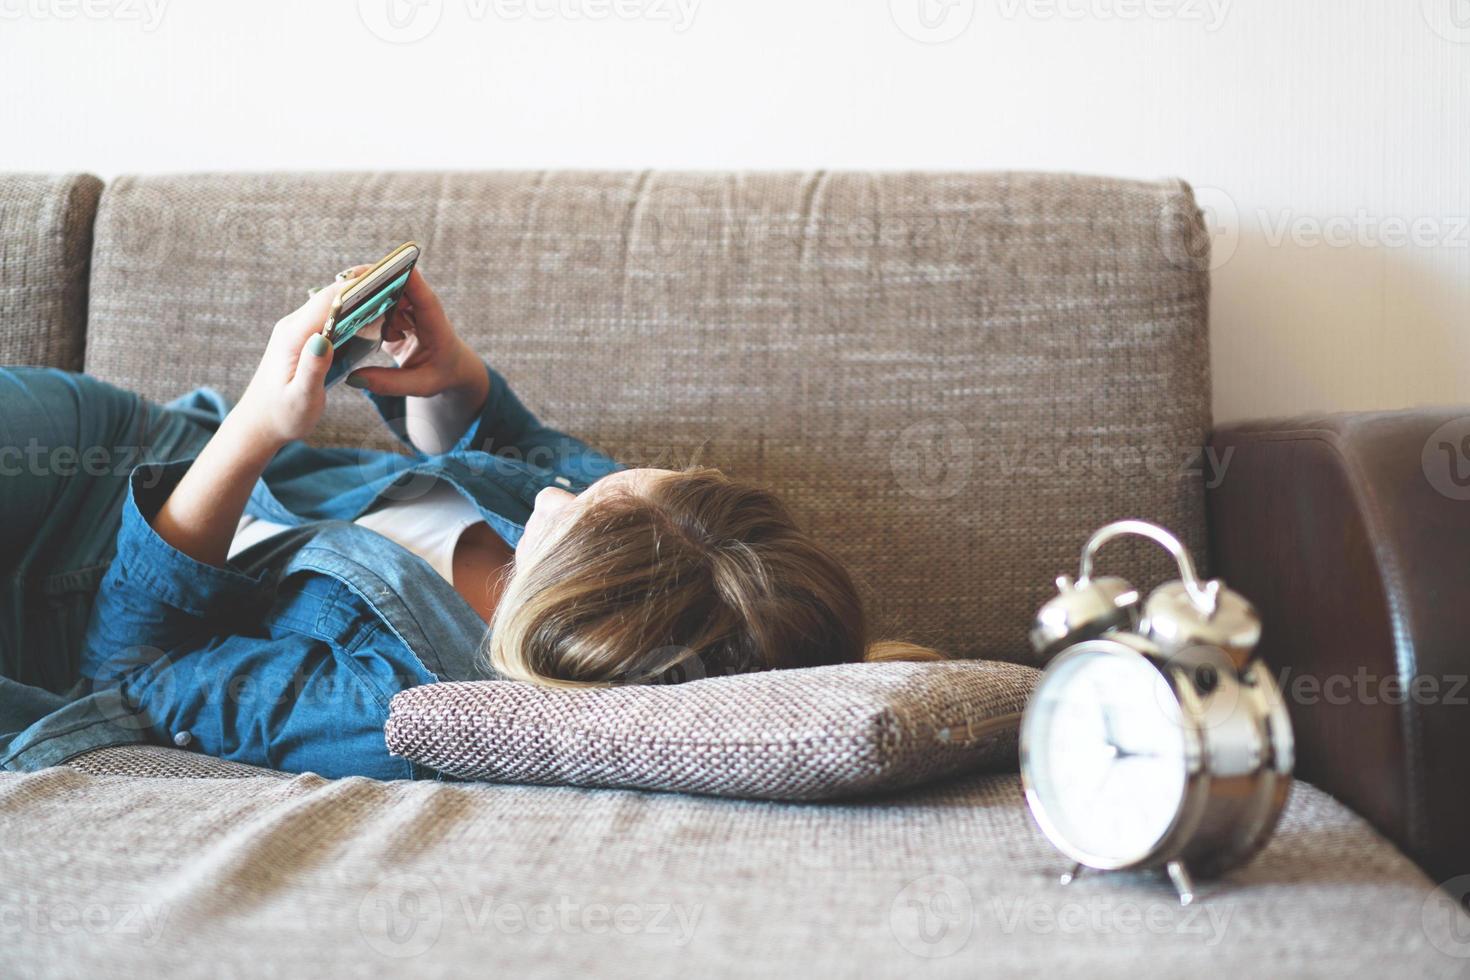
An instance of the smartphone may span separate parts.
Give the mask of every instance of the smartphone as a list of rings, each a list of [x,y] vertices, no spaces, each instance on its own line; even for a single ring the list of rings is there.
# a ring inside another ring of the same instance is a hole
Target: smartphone
[[[407,241],[395,249],[354,281],[335,299],[322,332],[334,349],[333,361],[326,376],[325,385],[330,387],[341,381],[381,347],[386,319],[398,302],[420,254],[418,244]]]

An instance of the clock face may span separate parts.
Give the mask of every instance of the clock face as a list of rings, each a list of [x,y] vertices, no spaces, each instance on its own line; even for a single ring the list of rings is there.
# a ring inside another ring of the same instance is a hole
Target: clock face
[[[1085,645],[1052,665],[1034,695],[1023,722],[1024,771],[1031,804],[1046,834],[1074,859],[1099,867],[1123,867],[1145,859],[1169,830],[1183,801],[1188,773],[1186,738],[1178,702],[1164,677],[1142,655],[1118,643],[1101,641]]]

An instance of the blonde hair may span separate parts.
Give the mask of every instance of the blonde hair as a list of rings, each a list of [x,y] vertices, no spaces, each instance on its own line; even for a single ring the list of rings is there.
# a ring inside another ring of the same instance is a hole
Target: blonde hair
[[[768,491],[734,482],[714,468],[690,468],[593,501],[526,566],[515,568],[494,614],[487,642],[489,663],[501,676],[553,686],[573,687],[690,679],[709,675],[876,660],[943,660],[938,652],[909,643],[869,643],[867,619],[854,581],[836,558],[797,526],[785,507]]]

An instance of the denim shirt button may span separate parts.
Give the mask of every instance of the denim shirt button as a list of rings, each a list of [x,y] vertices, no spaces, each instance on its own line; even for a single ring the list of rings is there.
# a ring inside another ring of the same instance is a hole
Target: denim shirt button
[[[192,734],[188,730],[180,731],[174,734],[172,740],[175,746],[182,748],[187,747],[192,741]]]

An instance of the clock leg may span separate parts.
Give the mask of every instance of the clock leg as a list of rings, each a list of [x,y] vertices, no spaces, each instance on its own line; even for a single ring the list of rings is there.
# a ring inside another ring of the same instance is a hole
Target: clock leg
[[[1081,863],[1076,863],[1068,871],[1063,873],[1059,879],[1061,885],[1067,885],[1073,882],[1081,873],[1083,866]]]
[[[1169,878],[1176,890],[1181,906],[1189,906],[1195,898],[1195,888],[1194,883],[1183,861],[1169,861],[1165,868]]]

